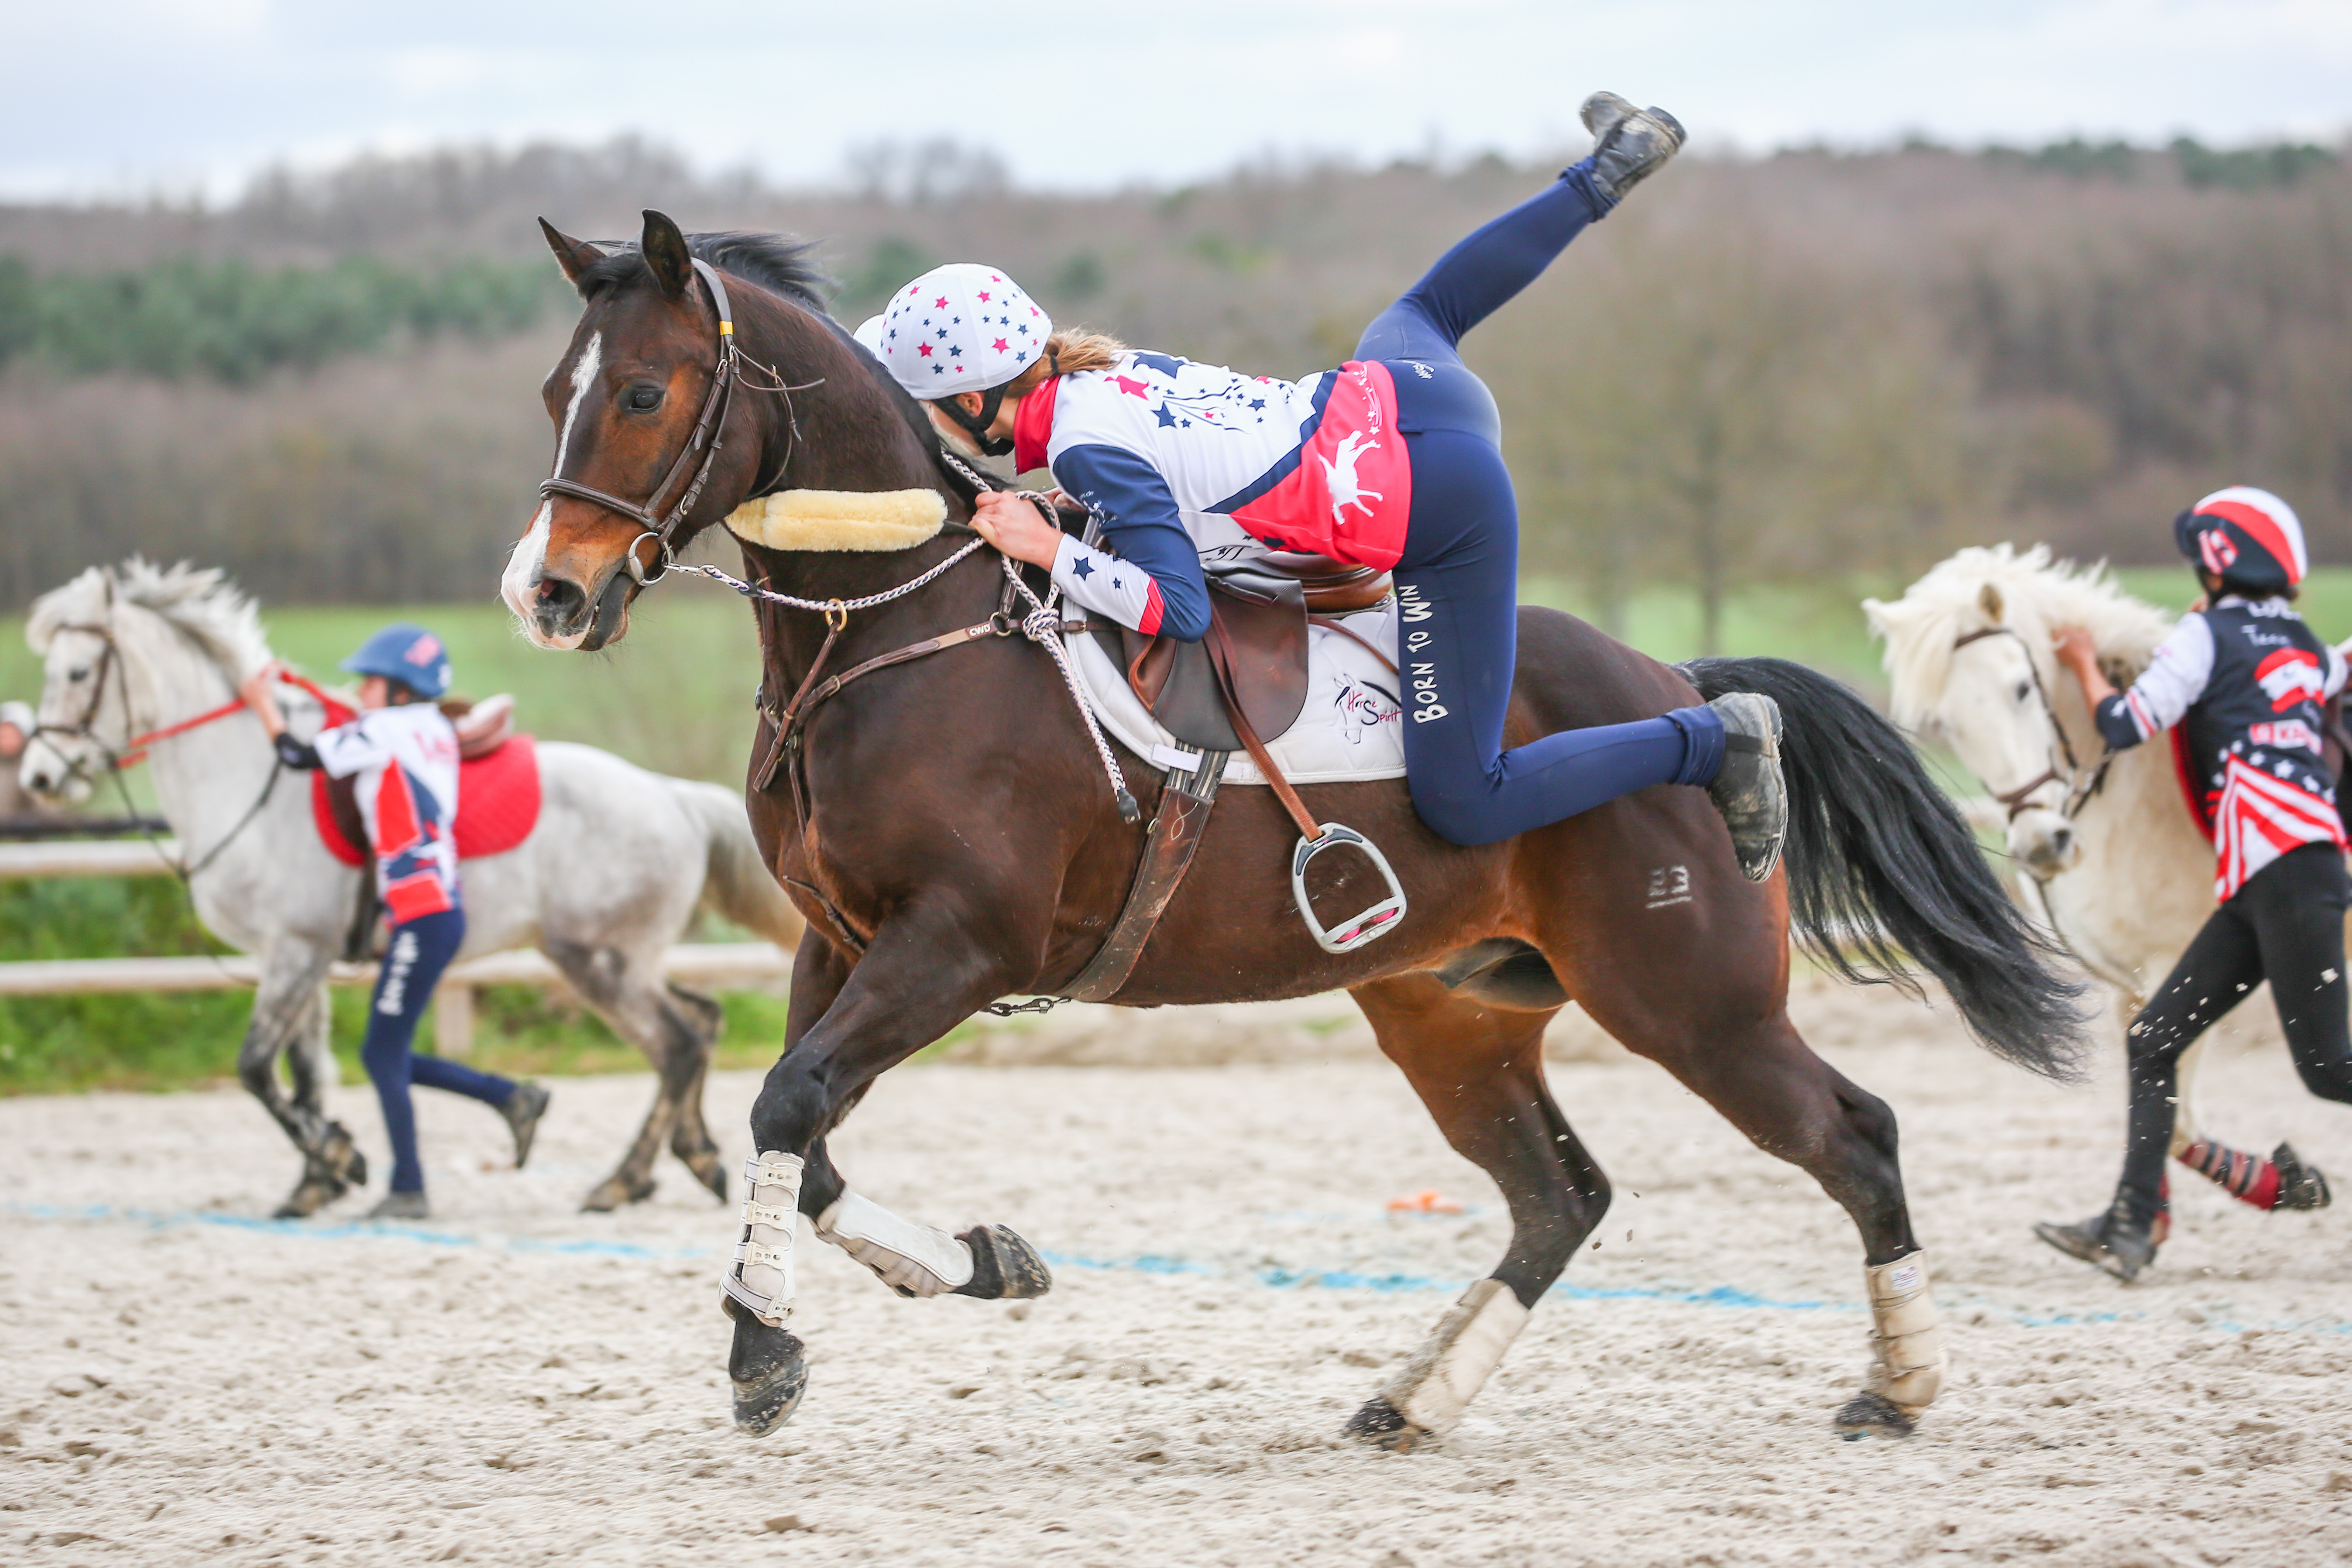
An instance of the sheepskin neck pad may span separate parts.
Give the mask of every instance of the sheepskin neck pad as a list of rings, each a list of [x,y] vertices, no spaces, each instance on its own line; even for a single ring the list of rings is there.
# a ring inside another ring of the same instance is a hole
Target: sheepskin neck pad
[[[742,541],[771,550],[805,552],[896,552],[916,547],[938,534],[946,520],[947,503],[940,492],[927,488],[877,492],[790,489],[751,499],[725,518],[726,526]]]

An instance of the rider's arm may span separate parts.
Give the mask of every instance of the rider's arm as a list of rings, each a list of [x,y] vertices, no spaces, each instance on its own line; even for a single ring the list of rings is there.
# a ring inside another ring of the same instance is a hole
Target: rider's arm
[[[254,673],[238,689],[239,697],[256,715],[283,765],[299,770],[317,769],[322,763],[313,744],[298,740],[287,733],[285,720],[276,699],[275,689],[281,667],[273,661]]]
[[[2106,695],[2095,702],[2098,729],[2111,749],[2132,747],[2177,723],[2203,694],[2212,671],[2215,649],[2210,626],[2202,615],[2191,614],[2156,649],[2150,665],[2127,691],[2116,694],[2110,687]]]
[[[1116,556],[1066,537],[1053,566],[1053,580],[1072,601],[1145,633],[1195,642],[1207,634],[1210,605],[1198,552],[1165,480],[1148,458],[1124,448],[1091,444],[1070,447],[1054,457],[1053,472],[1062,489],[1102,515],[1105,539],[1118,549]]]
[[[386,740],[373,733],[364,712],[350,722],[320,731],[312,743],[320,766],[332,777],[340,778],[357,773],[369,767],[384,764],[393,760],[392,748]]]

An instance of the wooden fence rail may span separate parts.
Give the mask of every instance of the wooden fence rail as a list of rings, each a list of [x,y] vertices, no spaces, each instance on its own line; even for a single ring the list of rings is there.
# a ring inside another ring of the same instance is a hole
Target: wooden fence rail
[[[250,989],[258,983],[259,961],[249,954],[217,956],[137,957],[0,963],[0,997],[123,992],[179,992]],[[176,840],[96,841],[0,844],[0,879],[170,875],[179,853]],[[489,984],[563,984],[560,972],[536,950],[518,950],[489,954],[452,964],[435,993],[436,1047],[445,1056],[464,1056],[472,1046],[475,987]],[[672,981],[719,985],[761,984],[789,978],[793,957],[768,942],[684,944],[669,949],[664,959],[665,973]],[[373,986],[377,965],[338,963],[329,973],[331,985]]]

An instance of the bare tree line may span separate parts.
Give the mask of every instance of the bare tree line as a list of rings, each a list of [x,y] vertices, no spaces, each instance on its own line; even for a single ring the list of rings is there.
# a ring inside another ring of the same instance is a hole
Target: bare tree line
[[[2328,153],[2106,152],[1977,154],[1921,149],[1685,162],[1646,187],[1466,345],[1502,403],[1531,564],[1586,578],[1603,610],[1643,585],[1688,584],[1710,608],[1751,580],[1888,581],[1958,543],[2013,536],[2126,560],[2162,559],[2172,512],[2204,490],[2241,479],[2276,488],[2301,509],[2322,561],[2352,549],[2352,176]],[[1365,321],[1458,235],[1537,187],[1551,172],[1489,158],[1454,168],[1256,165],[1195,187],[1065,197],[1011,190],[986,155],[942,147],[866,150],[855,188],[833,195],[777,193],[748,178],[703,180],[657,149],[630,141],[593,149],[454,152],[267,179],[230,208],[0,208],[0,249],[39,274],[130,268],[183,255],[286,268],[377,256],[414,268],[533,255],[540,214],[576,235],[632,235],[645,205],[697,227],[776,227],[822,238],[850,321],[930,261],[981,258],[1013,269],[1056,316],[1192,356],[1294,375],[1343,358]],[[241,387],[70,374],[34,354],[0,375],[0,603],[17,605],[81,564],[135,549],[222,561],[278,599],[470,597],[484,592],[539,479],[549,439],[536,389],[563,335],[552,320],[499,341],[408,342]]]

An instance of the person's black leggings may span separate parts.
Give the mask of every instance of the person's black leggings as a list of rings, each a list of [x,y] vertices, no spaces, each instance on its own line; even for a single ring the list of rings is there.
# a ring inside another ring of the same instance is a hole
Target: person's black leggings
[[[2137,1228],[2151,1225],[2162,1204],[2161,1181],[2174,1128],[2179,1058],[2198,1037],[2267,978],[2293,1058],[2305,1086],[2321,1098],[2352,1105],[2352,1037],[2348,1037],[2344,921],[2352,889],[2341,850],[2325,843],[2299,846],[2258,872],[2202,926],[2157,994],[2134,1020],[2126,1042],[2130,1101],[2126,1153],[2116,1199],[2120,1216]]]

